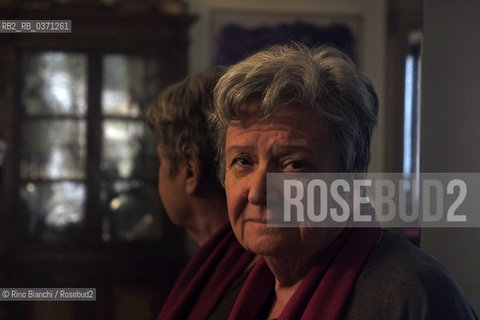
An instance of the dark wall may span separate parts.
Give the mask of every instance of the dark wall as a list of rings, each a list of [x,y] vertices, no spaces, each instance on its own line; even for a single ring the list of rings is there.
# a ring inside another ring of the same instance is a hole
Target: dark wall
[[[473,0],[424,0],[424,48],[423,55],[421,130],[421,172],[480,172],[480,53],[480,2]],[[427,229],[422,231],[422,246],[446,264],[459,282],[477,313],[480,308],[480,229]]]

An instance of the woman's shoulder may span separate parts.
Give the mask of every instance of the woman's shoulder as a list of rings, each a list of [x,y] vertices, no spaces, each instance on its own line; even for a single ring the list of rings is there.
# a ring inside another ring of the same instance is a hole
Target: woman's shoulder
[[[370,254],[353,288],[348,301],[344,319],[476,319],[472,310],[457,283],[442,264],[436,259],[412,244],[402,236],[389,231],[385,230],[380,241]]]
[[[366,262],[364,270],[375,272],[379,271],[386,272],[392,277],[399,276],[403,277],[409,275],[415,275],[423,270],[437,269],[448,273],[445,267],[435,258],[413,244],[401,235],[388,230],[383,230],[382,236],[379,242],[373,249]]]

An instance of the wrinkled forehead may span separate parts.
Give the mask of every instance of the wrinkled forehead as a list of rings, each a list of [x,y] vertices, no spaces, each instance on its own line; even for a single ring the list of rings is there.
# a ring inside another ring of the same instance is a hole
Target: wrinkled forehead
[[[288,133],[289,140],[309,140],[313,142],[318,141],[332,140],[332,135],[327,122],[323,117],[307,109],[291,105],[282,105],[273,109],[273,112],[266,117],[261,117],[251,112],[251,117],[231,121],[227,129],[227,144],[238,136],[248,133],[267,133],[270,135],[280,132],[284,133]],[[245,107],[252,109],[256,107],[255,104]]]
[[[246,122],[239,120],[235,120],[226,128],[225,158],[227,162],[241,154],[250,155],[257,159],[269,159],[274,162],[287,157],[295,157],[307,163],[309,170],[326,171],[339,170],[339,155],[333,135],[326,122],[322,117],[308,110],[287,105],[279,108],[266,118],[255,117]]]

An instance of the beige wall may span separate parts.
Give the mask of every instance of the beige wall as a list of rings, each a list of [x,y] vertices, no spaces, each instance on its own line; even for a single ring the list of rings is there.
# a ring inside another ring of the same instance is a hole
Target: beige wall
[[[197,15],[198,19],[191,31],[190,64],[190,71],[195,72],[203,69],[209,65],[212,58],[215,30],[220,20],[233,16],[237,13],[241,15],[262,15],[265,19],[265,23],[287,19],[293,19],[300,17],[309,21],[341,21],[350,24],[355,28],[354,33],[358,36],[359,54],[359,63],[362,70],[372,81],[377,91],[382,106],[383,106],[385,85],[385,64],[386,0],[300,0],[292,1],[282,0],[189,0],[189,7],[192,13]],[[379,117],[379,126],[374,135],[372,146],[372,161],[370,167],[371,172],[383,171],[384,163],[384,110],[381,109]]]

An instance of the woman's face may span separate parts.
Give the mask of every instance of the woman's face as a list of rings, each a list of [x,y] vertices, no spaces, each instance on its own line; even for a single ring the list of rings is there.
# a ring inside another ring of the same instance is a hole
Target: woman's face
[[[273,116],[266,120],[255,121],[246,126],[242,126],[235,122],[227,128],[226,137],[226,164],[225,187],[227,198],[229,217],[234,231],[239,241],[246,249],[261,255],[281,255],[296,251],[301,246],[321,242],[331,231],[319,232],[319,228],[281,228],[267,227],[266,219],[266,172],[338,172],[340,167],[338,153],[332,138],[325,123],[320,117],[296,107],[288,106],[282,107]],[[254,111],[258,105],[255,101],[246,107]]]

